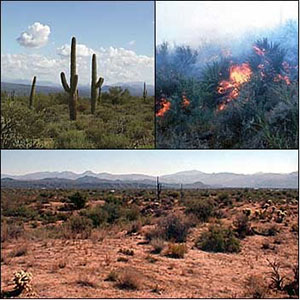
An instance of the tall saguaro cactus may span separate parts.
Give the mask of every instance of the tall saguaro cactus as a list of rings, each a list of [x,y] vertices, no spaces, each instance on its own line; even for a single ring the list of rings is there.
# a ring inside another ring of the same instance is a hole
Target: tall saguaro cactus
[[[95,113],[97,96],[97,89],[99,89],[99,96],[98,101],[100,101],[101,89],[104,81],[105,80],[101,77],[100,76],[97,82],[97,67],[96,54],[93,54],[92,59],[92,71],[91,90],[91,113],[93,114]]]
[[[77,114],[77,100],[78,96],[77,89],[78,80],[78,76],[76,73],[76,38],[72,37],[71,47],[70,64],[70,87],[66,81],[66,77],[64,72],[61,72],[61,81],[64,89],[69,95],[69,104],[70,120],[76,120]]]
[[[161,184],[159,181],[159,177],[157,177],[157,182],[156,186],[157,194],[157,200],[160,201],[160,197],[162,185]]]
[[[35,96],[35,88],[36,80],[36,76],[34,76],[33,79],[32,83],[30,96],[29,101],[29,108],[31,109],[33,105],[33,100]]]
[[[144,82],[144,86],[143,95],[144,100],[146,100],[147,95],[146,82]]]

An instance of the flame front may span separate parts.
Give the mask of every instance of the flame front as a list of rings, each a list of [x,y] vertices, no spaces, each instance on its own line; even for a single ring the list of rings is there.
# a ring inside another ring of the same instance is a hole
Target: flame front
[[[161,103],[162,107],[156,114],[156,116],[161,117],[163,117],[165,113],[169,110],[171,106],[171,102],[167,101],[167,99],[165,98],[161,98]]]
[[[229,80],[224,80],[220,82],[217,91],[220,94],[224,94],[228,92],[230,92],[229,93],[226,100],[221,103],[218,108],[219,111],[225,109],[227,103],[234,99],[238,98],[240,87],[241,85],[250,80],[252,73],[251,69],[248,63],[244,63],[240,65],[235,65],[231,66],[229,70],[230,74],[229,76]]]

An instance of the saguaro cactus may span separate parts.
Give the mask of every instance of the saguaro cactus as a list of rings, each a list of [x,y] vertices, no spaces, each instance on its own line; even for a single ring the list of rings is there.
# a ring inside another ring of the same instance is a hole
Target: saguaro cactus
[[[32,83],[30,96],[29,101],[29,108],[31,109],[33,104],[33,100],[35,96],[35,88],[36,80],[36,76],[34,76],[33,79]]]
[[[157,182],[156,186],[157,194],[157,200],[160,201],[160,197],[161,189],[162,187],[160,182],[159,181],[159,177],[157,177]]]
[[[144,100],[146,100],[147,94],[146,84],[144,81],[144,85],[143,96]]]
[[[181,183],[180,188],[180,199],[182,202],[184,194],[183,190],[183,186]]]
[[[70,67],[70,87],[66,81],[66,77],[64,72],[61,72],[61,81],[64,89],[69,95],[69,104],[70,120],[76,120],[77,114],[77,100],[78,96],[77,92],[78,76],[76,73],[76,40],[74,36],[72,39],[71,46]]]
[[[103,84],[104,80],[101,76],[98,80],[97,82],[97,67],[96,54],[93,54],[92,59],[92,71],[91,90],[91,113],[93,114],[95,113],[97,96],[97,89],[99,89],[99,94],[98,101],[100,101],[101,93],[101,88]]]

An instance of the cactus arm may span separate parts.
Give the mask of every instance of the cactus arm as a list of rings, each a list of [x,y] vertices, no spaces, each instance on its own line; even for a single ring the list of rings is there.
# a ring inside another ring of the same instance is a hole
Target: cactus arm
[[[98,81],[97,82],[95,87],[97,88],[101,88],[102,84],[103,86],[104,78],[100,77]]]
[[[63,72],[61,72],[61,80],[64,90],[69,93],[70,91],[70,87],[69,87],[67,82],[66,80],[65,73]]]
[[[78,76],[76,73],[73,78],[73,81],[71,85],[71,89],[70,89],[72,94],[75,93],[76,89],[77,89],[78,81]]]

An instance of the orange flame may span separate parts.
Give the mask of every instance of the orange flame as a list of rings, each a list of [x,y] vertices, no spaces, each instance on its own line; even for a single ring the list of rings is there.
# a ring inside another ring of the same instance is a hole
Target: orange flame
[[[264,54],[265,50],[266,49],[261,49],[258,47],[254,45],[253,48],[257,55],[262,56],[264,56],[265,52]]]
[[[222,110],[226,108],[226,103],[230,102],[232,100],[237,98],[239,94],[239,90],[241,85],[250,80],[252,73],[251,69],[248,63],[244,63],[240,65],[234,65],[230,67],[230,73],[229,80],[224,80],[220,82],[217,91],[220,94],[224,94],[230,91],[228,95],[227,100],[219,105],[218,110]]]
[[[275,76],[274,81],[275,82],[280,82],[278,81],[283,80],[285,81],[288,86],[289,84],[290,86],[291,82],[288,76],[287,75],[283,76],[280,74],[279,74]]]
[[[183,103],[182,103],[184,108],[185,108],[190,105],[190,101],[189,100],[184,93],[182,96]]]
[[[165,113],[169,110],[171,106],[171,102],[167,101],[167,99],[165,98],[161,98],[161,101],[162,107],[156,114],[156,116],[161,117],[163,117]]]

